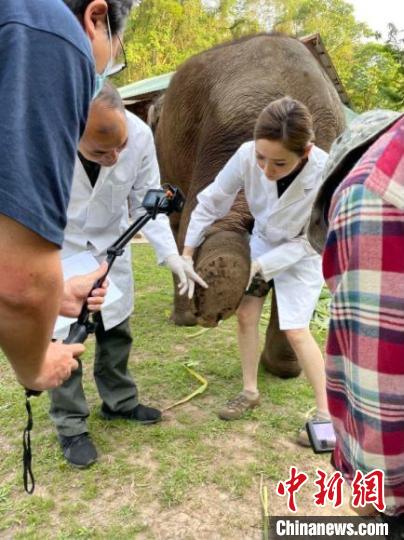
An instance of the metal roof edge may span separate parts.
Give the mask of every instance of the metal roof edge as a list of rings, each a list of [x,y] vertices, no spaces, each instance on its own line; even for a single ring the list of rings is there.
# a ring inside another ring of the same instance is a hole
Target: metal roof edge
[[[122,98],[123,99],[127,99],[138,98],[141,96],[164,90],[168,87],[170,81],[175,72],[170,72],[165,74],[164,74],[141,80],[124,86],[119,88],[118,90]]]

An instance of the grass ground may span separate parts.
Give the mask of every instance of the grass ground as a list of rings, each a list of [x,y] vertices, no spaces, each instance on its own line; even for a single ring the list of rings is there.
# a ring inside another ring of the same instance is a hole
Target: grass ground
[[[89,429],[100,454],[99,462],[89,469],[82,471],[71,468],[64,460],[47,413],[48,403],[46,394],[33,400],[35,424],[33,436],[34,468],[37,486],[34,496],[25,495],[22,484],[21,445],[22,430],[26,421],[23,394],[5,359],[1,357],[0,404],[0,538],[53,540],[82,539],[253,539],[262,537],[262,524],[259,490],[261,476],[269,491],[269,514],[279,515],[286,514],[286,501],[275,494],[277,481],[288,478],[289,466],[294,465],[313,476],[316,466],[330,471],[329,458],[316,456],[308,449],[302,449],[293,444],[293,436],[304,421],[304,414],[313,406],[313,393],[304,378],[284,381],[259,373],[262,405],[242,421],[227,423],[219,420],[214,413],[223,401],[239,391],[241,375],[235,336],[235,319],[230,319],[218,327],[194,336],[200,329],[176,327],[168,321],[171,307],[171,276],[165,268],[157,268],[151,246],[140,244],[134,246],[134,269],[137,285],[136,311],[132,319],[134,342],[130,366],[137,380],[143,402],[164,408],[193,391],[199,384],[183,367],[184,362],[208,379],[208,390],[188,403],[167,411],[161,424],[144,427],[121,421],[107,423],[98,416],[100,402],[92,378],[93,339],[89,339],[85,356],[85,389],[91,411]],[[315,489],[312,485],[298,494],[299,515],[341,515],[341,510],[315,508],[311,499]],[[262,338],[266,328],[262,323]]]

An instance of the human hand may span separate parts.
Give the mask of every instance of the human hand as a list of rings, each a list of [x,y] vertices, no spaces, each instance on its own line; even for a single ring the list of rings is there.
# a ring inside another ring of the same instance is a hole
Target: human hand
[[[60,314],[69,317],[76,317],[80,314],[83,304],[86,300],[89,311],[93,312],[100,311],[106,295],[108,283],[107,280],[103,280],[102,286],[92,291],[91,296],[88,296],[95,282],[102,278],[106,274],[108,267],[107,263],[104,261],[97,270],[87,274],[73,277],[65,281],[64,290]]]
[[[197,283],[204,288],[208,288],[208,286],[204,280],[194,271],[192,257],[184,255],[173,254],[168,256],[165,261],[165,262],[172,272],[178,276],[179,280],[178,289],[179,287],[179,294],[182,295],[188,290],[188,297],[190,300],[193,296],[195,288],[195,283]]]
[[[254,261],[251,261],[250,270],[250,274],[246,290],[248,290],[254,277],[257,273],[262,273],[262,267],[260,263],[256,260],[252,260]]]
[[[51,342],[46,353],[45,359],[41,366],[40,371],[34,378],[19,379],[21,383],[30,390],[43,391],[55,388],[61,385],[70,378],[72,372],[78,368],[78,363],[76,359],[84,352],[85,348],[83,344],[71,344],[67,345],[60,342]]]

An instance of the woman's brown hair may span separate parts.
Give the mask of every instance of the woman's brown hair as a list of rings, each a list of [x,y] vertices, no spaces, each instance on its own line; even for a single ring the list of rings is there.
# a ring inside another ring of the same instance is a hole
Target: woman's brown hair
[[[280,141],[288,150],[302,156],[308,143],[314,140],[313,121],[310,113],[306,106],[299,101],[287,96],[272,102],[261,112],[256,122],[254,132],[254,140],[263,139]]]

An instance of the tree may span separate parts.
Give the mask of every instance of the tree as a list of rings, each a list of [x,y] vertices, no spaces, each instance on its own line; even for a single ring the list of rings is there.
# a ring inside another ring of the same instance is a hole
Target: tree
[[[276,4],[276,17],[274,21],[273,29],[284,32],[297,37],[301,37],[314,33],[319,33],[335,66],[338,73],[344,83],[348,80],[352,67],[353,54],[355,45],[359,45],[364,39],[373,35],[372,31],[364,24],[356,21],[353,6],[344,0],[274,0]]]
[[[356,47],[354,51],[352,68],[346,82],[353,104],[358,110],[363,111],[375,108],[383,108],[395,110],[404,110],[404,71],[403,52],[398,51],[391,43],[382,44],[370,42]]]
[[[155,75],[169,72],[175,70],[179,64],[189,57],[218,43],[230,39],[232,35],[226,19],[229,5],[225,5],[225,11],[220,7],[214,10],[204,9],[201,0],[144,0],[133,10],[129,20],[125,37],[125,46],[129,67],[118,80],[118,84],[123,84]]]

